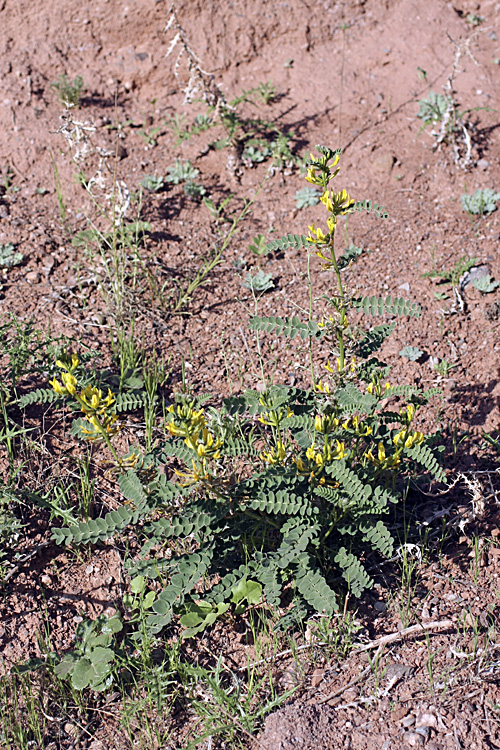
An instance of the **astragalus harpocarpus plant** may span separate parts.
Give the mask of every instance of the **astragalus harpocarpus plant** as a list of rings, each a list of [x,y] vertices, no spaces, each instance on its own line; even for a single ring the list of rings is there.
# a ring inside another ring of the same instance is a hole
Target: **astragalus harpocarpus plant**
[[[311,313],[308,318],[253,317],[253,330],[315,341],[311,351],[311,385],[303,388],[276,385],[224,399],[219,408],[205,406],[206,400],[181,393],[167,411],[166,439],[147,459],[158,471],[153,478],[128,470],[119,481],[127,503],[98,521],[53,531],[58,542],[101,541],[128,527],[142,542],[141,551],[129,564],[131,574],[157,580],[157,593],[147,625],[156,632],[180,616],[185,635],[191,636],[234,607],[235,615],[255,605],[267,606],[281,615],[283,627],[313,612],[330,614],[337,610],[346,588],[358,597],[372,582],[366,565],[367,555],[392,556],[394,514],[402,503],[410,481],[422,471],[442,481],[444,473],[429,446],[429,439],[414,424],[418,410],[433,394],[388,381],[388,368],[373,355],[394,328],[394,323],[383,323],[360,334],[350,321],[360,310],[370,315],[419,315],[419,307],[402,299],[355,296],[346,285],[342,272],[360,258],[357,252],[336,253],[335,234],[339,218],[356,210],[371,210],[383,217],[387,212],[369,201],[355,203],[344,189],[335,192],[330,186],[339,171],[340,152],[317,146],[319,155],[308,162],[307,181],[319,187],[327,216],[324,226],[309,226],[309,236],[287,235],[269,245],[269,249],[300,248],[306,255],[316,252],[333,277],[328,316]],[[315,376],[315,346],[324,345],[329,359],[327,378]]]

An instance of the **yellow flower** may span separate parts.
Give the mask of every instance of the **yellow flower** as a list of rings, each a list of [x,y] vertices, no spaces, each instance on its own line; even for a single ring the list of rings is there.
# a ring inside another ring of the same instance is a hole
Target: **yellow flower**
[[[421,444],[424,440],[424,436],[422,432],[418,431],[412,431],[408,433],[406,430],[402,430],[394,436],[393,441],[396,447],[401,447],[410,448],[417,444]]]
[[[87,415],[97,414],[102,415],[111,408],[115,402],[115,398],[110,389],[108,389],[107,397],[103,398],[102,390],[94,386],[87,385],[81,392],[77,398],[80,404],[82,411]],[[63,380],[64,380],[64,373],[62,374]]]
[[[322,381],[318,381],[320,382],[316,384],[316,390],[323,393],[328,394],[326,395],[330,394],[330,387],[328,383]]]
[[[223,445],[220,439],[215,440],[213,436],[206,427],[197,435],[198,443],[196,447],[196,451],[199,457],[203,458],[208,456],[216,460],[220,458],[220,452],[219,448]]]
[[[322,195],[320,199],[321,201],[325,206],[328,211],[331,212],[333,211],[333,204],[328,190],[325,190]]]
[[[315,450],[314,446],[310,446],[306,451],[306,457],[310,460],[315,460],[316,451]]]
[[[295,460],[295,461],[298,471],[302,473],[307,473],[308,469],[300,457]]]
[[[187,437],[196,437],[198,433],[205,423],[204,413],[203,410],[196,411],[190,406],[186,404],[179,404],[177,405],[171,405],[167,410],[172,416],[170,422],[166,425],[166,429],[174,436]]]
[[[382,388],[379,382],[372,382],[367,386],[367,391],[368,393],[377,395],[379,398],[382,394]],[[383,389],[384,395],[392,387],[390,383],[386,382]]]
[[[61,374],[62,384],[55,378],[49,383],[59,395],[70,395],[74,396],[76,392],[77,382],[75,378],[70,372],[64,372]]]
[[[327,244],[329,240],[329,234],[325,235],[320,227],[316,228],[314,223],[308,227],[312,236],[307,238],[308,241],[314,244]]]
[[[56,392],[60,395],[66,395],[66,391],[60,383],[56,378],[53,378],[53,380],[48,382]]]
[[[75,370],[79,363],[78,355],[74,354],[64,354],[60,359],[56,360],[56,365],[60,368],[69,372],[71,372]]]
[[[380,464],[384,463],[386,459],[386,455],[385,448],[383,444],[384,443],[379,443],[378,448],[378,461]]]
[[[346,455],[345,444],[340,442],[341,441],[336,440],[336,446],[335,455],[333,456],[333,460],[339,460],[343,459]]]
[[[61,373],[61,378],[66,391],[71,395],[75,395],[76,391],[77,382],[75,377],[71,374],[66,372]]]
[[[415,412],[415,405],[411,403],[407,405],[406,410],[406,418],[409,424],[410,421],[411,422],[414,416]]]
[[[284,445],[280,442],[279,442],[276,450],[274,448],[267,452],[263,451],[260,455],[261,460],[272,465],[284,463],[286,456],[286,451]]]
[[[94,415],[86,417],[86,422],[89,427],[81,426],[81,432],[84,433],[85,440],[94,441],[98,440],[106,434],[109,437],[111,437],[120,431],[120,426],[115,424],[118,418],[113,414],[111,415],[104,415],[99,419]]]
[[[350,196],[344,188],[343,190],[331,195],[331,201],[333,204],[332,212],[336,215],[343,215],[351,212],[353,207],[354,203]]]
[[[188,486],[191,484],[203,481],[208,479],[209,477],[205,470],[205,466],[204,461],[201,467],[198,467],[194,461],[192,462],[193,470],[190,472],[182,472],[176,469],[173,469],[176,475],[185,479],[185,481],[178,483],[182,486]]]

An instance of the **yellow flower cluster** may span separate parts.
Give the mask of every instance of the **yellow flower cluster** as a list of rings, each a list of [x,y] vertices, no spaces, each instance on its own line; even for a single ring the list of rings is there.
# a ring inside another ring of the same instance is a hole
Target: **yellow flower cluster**
[[[56,365],[63,370],[61,374],[61,383],[56,377],[49,383],[60,396],[72,396],[77,402],[86,419],[89,426],[81,428],[86,439],[92,441],[103,437],[108,438],[117,433],[120,428],[116,423],[118,418],[112,410],[115,401],[115,397],[109,388],[107,396],[103,396],[102,390],[94,386],[86,385],[79,393],[77,380],[73,373],[80,362],[76,354],[66,354],[56,361]]]
[[[310,461],[314,461],[318,467],[322,468],[323,467],[334,461],[343,459],[347,454],[345,448],[345,444],[336,439],[334,444],[327,441],[321,451],[316,450],[314,445],[309,447],[306,451],[306,456]]]
[[[385,395],[392,387],[390,383],[386,382],[382,388],[381,382],[371,382],[367,387],[367,392],[380,398],[383,394]]]
[[[393,442],[396,448],[396,452],[392,456],[387,456],[384,444],[379,442],[377,455],[376,458],[371,450],[365,453],[365,457],[377,466],[383,469],[393,468],[399,465],[401,461],[401,454],[404,448],[410,448],[416,445],[422,444],[424,440],[424,434],[419,431],[413,431],[405,429],[397,433],[393,438]]]
[[[282,442],[280,440],[276,448],[272,448],[268,451],[263,451],[260,455],[261,460],[271,465],[284,464],[286,457],[286,450]]]
[[[166,426],[166,428],[172,435],[186,438],[190,438],[197,435],[205,425],[205,419],[203,410],[196,411],[188,404],[172,405],[168,407],[167,411],[171,416],[170,420]]]
[[[424,437],[423,433],[419,431],[414,431],[402,430],[394,436],[393,441],[397,448],[410,448],[416,445],[422,444]]]
[[[381,441],[378,446],[377,456],[374,456],[371,449],[364,454],[367,459],[381,469],[394,468],[400,464],[400,458],[398,452],[390,456],[387,456],[384,445]]]
[[[361,421],[358,415],[353,417],[349,417],[346,421],[342,423],[342,428],[345,430],[351,430],[357,435],[366,437],[372,434],[372,428],[368,425]]]
[[[281,424],[283,420],[294,415],[292,411],[289,407],[285,408],[280,408],[276,410],[272,410],[261,413],[257,419],[261,423],[264,425],[275,427],[279,429]]]
[[[184,437],[186,445],[192,450],[201,458],[210,456],[215,459],[220,458],[220,448],[223,442],[219,439],[215,439],[206,426],[204,413],[202,409],[197,411],[191,406],[187,404],[179,404],[177,405],[171,405],[167,410],[172,416],[171,421],[166,425],[166,429],[174,436]]]
[[[324,155],[318,158],[312,153],[310,155],[313,163],[307,168],[306,180],[312,184],[316,185],[323,186],[325,181],[325,175],[329,175],[327,177],[328,181],[334,178],[339,173],[340,169],[338,166],[335,170],[340,158],[340,154],[336,155],[328,167],[327,166],[327,159]],[[320,164],[324,168],[320,169]],[[318,166],[314,167],[316,163]]]

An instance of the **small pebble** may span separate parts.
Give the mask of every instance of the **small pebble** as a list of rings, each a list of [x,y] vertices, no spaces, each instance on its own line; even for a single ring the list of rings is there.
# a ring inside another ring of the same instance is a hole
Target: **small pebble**
[[[325,670],[324,669],[316,668],[313,673],[311,680],[311,685],[313,688],[318,686],[323,680],[325,672]]]
[[[420,726],[414,729],[414,731],[422,736],[427,739],[429,735],[431,729],[427,726]]]
[[[427,712],[423,712],[418,714],[416,718],[415,725],[417,727],[428,728],[430,727],[435,728],[437,723],[436,717],[433,713]]]
[[[413,747],[419,745],[423,745],[425,741],[424,737],[422,735],[415,732],[407,732],[404,736],[404,738],[409,745]]]
[[[416,716],[410,715],[403,719],[402,723],[403,727],[407,728],[415,723],[415,717]]]
[[[399,721],[405,717],[409,712],[409,708],[404,706],[402,706],[397,709],[394,710],[391,715],[391,719],[394,721]]]

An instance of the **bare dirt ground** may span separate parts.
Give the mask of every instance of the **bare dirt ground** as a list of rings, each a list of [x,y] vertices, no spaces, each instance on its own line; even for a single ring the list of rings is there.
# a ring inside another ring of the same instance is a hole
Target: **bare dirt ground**
[[[377,569],[375,589],[356,605],[361,632],[372,641],[421,622],[428,630],[401,636],[381,650],[353,651],[344,661],[312,647],[301,650],[298,664],[286,655],[275,663],[281,689],[300,685],[290,703],[267,719],[264,732],[247,746],[269,750],[360,748],[451,750],[500,747],[500,694],[497,686],[499,609],[498,464],[482,438],[500,427],[500,293],[483,293],[464,278],[458,293],[423,274],[452,271],[465,256],[500,280],[500,211],[475,217],[462,210],[460,196],[482,187],[500,191],[500,4],[492,0],[317,0],[204,2],[185,0],[177,5],[178,18],[201,64],[229,99],[270,79],[277,90],[274,100],[247,106],[248,117],[262,117],[294,135],[289,145],[303,158],[316,143],[343,148],[341,181],[355,199],[371,198],[389,211],[385,222],[363,212],[348,220],[348,241],[370,250],[365,259],[347,272],[350,285],[363,293],[409,297],[423,305],[420,320],[400,318],[383,351],[393,382],[441,387],[442,393],[420,416],[420,429],[439,431],[452,490],[420,499],[415,514],[429,534],[431,552],[421,565],[408,608],[391,570]],[[168,121],[183,113],[188,123],[205,110],[201,103],[184,104],[188,73],[176,50],[167,57],[173,33],[165,30],[170,10],[165,0],[96,0],[77,4],[54,0],[0,0],[0,245],[13,243],[24,262],[3,272],[0,311],[101,350],[103,363],[109,364],[111,316],[86,255],[71,241],[92,209],[61,131],[63,109],[51,84],[63,73],[84,78],[84,92],[73,119],[94,124],[93,142],[115,154],[118,179],[135,192],[145,175],[165,175],[176,158],[190,159],[209,198],[217,204],[232,193],[236,206],[256,193],[270,165],[238,160],[230,150],[209,148],[211,131],[179,143]],[[218,238],[218,228],[201,200],[190,200],[179,185],[144,194],[141,217],[153,227],[143,251],[145,272],[133,293],[135,334],[160,356],[170,357],[169,393],[180,382],[183,361],[187,380],[196,391],[227,395],[260,383],[255,343],[247,324],[254,302],[241,280],[254,261],[247,246],[259,232],[269,241],[288,232],[302,234],[321,208],[296,209],[294,195],[306,184],[298,169],[287,164],[264,183],[247,218],[217,267],[179,315],[172,315],[168,293],[191,274],[201,252]],[[4,585],[1,601],[0,645],[4,669],[39,652],[39,634],[48,620],[55,648],[70,648],[76,622],[112,609],[122,593],[123,574],[120,556],[113,547],[100,547],[84,560],[50,543],[20,566]],[[288,315],[308,305],[303,252],[290,250],[260,261],[275,286],[259,300],[259,315]],[[35,409],[22,417],[40,442],[39,463],[19,470],[32,485],[47,490],[61,466],[71,465],[76,445],[63,420],[39,429],[43,414]],[[430,90],[451,92],[467,126],[438,146],[440,123],[425,126],[416,113]],[[269,337],[262,346],[277,383],[301,383],[296,354]],[[100,749],[132,747],[105,716],[76,744],[50,746]],[[27,553],[51,538],[48,515],[24,509],[25,533],[20,549]],[[318,296],[327,290],[328,276],[314,260],[312,270]],[[54,165],[59,176],[67,224],[61,222]],[[409,344],[422,350],[418,362],[398,355]],[[103,491],[113,508],[114,487],[101,477]],[[245,665],[246,651],[235,649],[235,663]],[[45,383],[26,381],[26,392]],[[182,747],[182,731],[170,747]],[[450,534],[441,545],[443,522]]]

